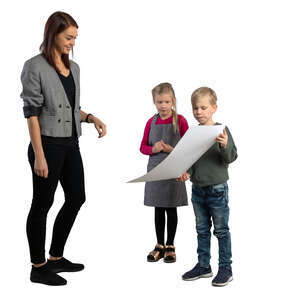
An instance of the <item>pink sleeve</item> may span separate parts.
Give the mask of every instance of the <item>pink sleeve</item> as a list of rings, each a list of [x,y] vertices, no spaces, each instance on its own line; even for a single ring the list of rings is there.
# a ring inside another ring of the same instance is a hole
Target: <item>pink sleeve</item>
[[[178,121],[179,129],[180,137],[182,137],[188,129],[189,128],[187,120],[182,116],[180,115],[178,115]]]
[[[153,117],[150,119],[149,119],[145,127],[144,133],[140,148],[140,152],[146,155],[151,155],[152,153],[152,146],[149,146],[148,143],[149,134],[151,126],[151,124]]]

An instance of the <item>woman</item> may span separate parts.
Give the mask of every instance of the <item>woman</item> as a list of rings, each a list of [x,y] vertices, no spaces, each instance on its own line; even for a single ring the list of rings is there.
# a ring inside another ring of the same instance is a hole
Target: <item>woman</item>
[[[23,88],[21,96],[24,102],[24,115],[27,119],[31,142],[28,149],[28,157],[32,171],[33,181],[33,199],[26,226],[32,264],[33,264],[30,277],[31,281],[50,285],[65,285],[67,281],[55,273],[62,272],[73,272],[82,270],[85,266],[73,263],[62,257],[65,244],[78,212],[85,199],[84,176],[83,167],[79,148],[78,139],[81,134],[81,122],[93,123],[101,138],[106,134],[106,127],[104,123],[94,116],[86,113],[80,109],[79,96],[80,91],[79,74],[79,66],[69,59],[69,53],[73,48],[77,35],[78,25],[70,15],[62,12],[56,12],[49,17],[45,26],[44,39],[40,47],[41,53],[25,62],[21,77]],[[65,193],[65,201],[55,220],[49,258],[46,263],[45,254],[45,245],[46,223],[47,214],[53,203],[54,194],[59,180]]]

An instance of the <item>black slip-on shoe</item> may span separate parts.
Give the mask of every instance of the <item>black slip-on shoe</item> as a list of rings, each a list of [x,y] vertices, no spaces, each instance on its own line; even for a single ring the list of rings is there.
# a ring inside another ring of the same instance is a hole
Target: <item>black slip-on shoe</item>
[[[67,284],[67,280],[53,272],[49,269],[47,264],[44,265],[40,267],[36,267],[32,266],[32,269],[30,275],[30,280],[35,283],[39,283],[47,285],[56,286],[65,285]]]
[[[80,271],[84,269],[84,265],[82,264],[77,263],[73,263],[63,257],[64,258],[62,258],[58,260],[47,260],[48,269],[55,273],[66,272],[76,272]]]

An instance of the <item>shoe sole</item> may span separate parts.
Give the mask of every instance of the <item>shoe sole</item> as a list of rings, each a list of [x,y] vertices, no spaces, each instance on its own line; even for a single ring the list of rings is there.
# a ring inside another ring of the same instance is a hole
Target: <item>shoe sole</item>
[[[232,275],[228,280],[227,282],[223,283],[213,283],[212,281],[212,285],[217,287],[221,287],[225,286],[234,279],[233,278]]]
[[[30,282],[42,284],[50,286],[62,286],[67,284],[67,282],[59,284],[49,283],[42,282],[37,280],[35,280],[29,279],[32,281]]]
[[[213,276],[213,275],[212,271],[211,273],[209,273],[198,276],[190,278],[181,278],[185,281],[192,281],[202,278],[209,278]]]
[[[147,259],[147,262],[157,262],[161,259],[163,258],[160,258],[156,260]]]
[[[69,272],[73,272],[71,273],[76,272],[78,272],[84,270],[84,268],[76,270],[72,270],[58,269],[51,269],[51,272],[56,273]]]
[[[163,261],[166,263],[175,263],[177,261],[175,260],[169,261],[165,260]]]

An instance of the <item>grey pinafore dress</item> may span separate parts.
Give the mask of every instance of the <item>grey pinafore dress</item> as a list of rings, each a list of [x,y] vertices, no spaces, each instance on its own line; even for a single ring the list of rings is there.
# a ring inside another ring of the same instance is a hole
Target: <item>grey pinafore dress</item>
[[[145,186],[145,190],[144,203],[146,206],[161,207],[176,207],[181,206],[188,205],[186,188],[184,182],[180,182],[175,179],[171,179],[169,180],[165,180],[149,182],[146,182]],[[180,139],[180,135],[178,131],[174,134],[173,125],[171,124],[155,124],[159,114],[156,114],[153,119],[151,123],[151,128],[149,134],[148,143],[151,147],[158,141],[162,140],[173,147],[177,144]],[[169,155],[165,152],[160,152],[155,154],[150,155],[147,167],[147,173],[155,167]]]

